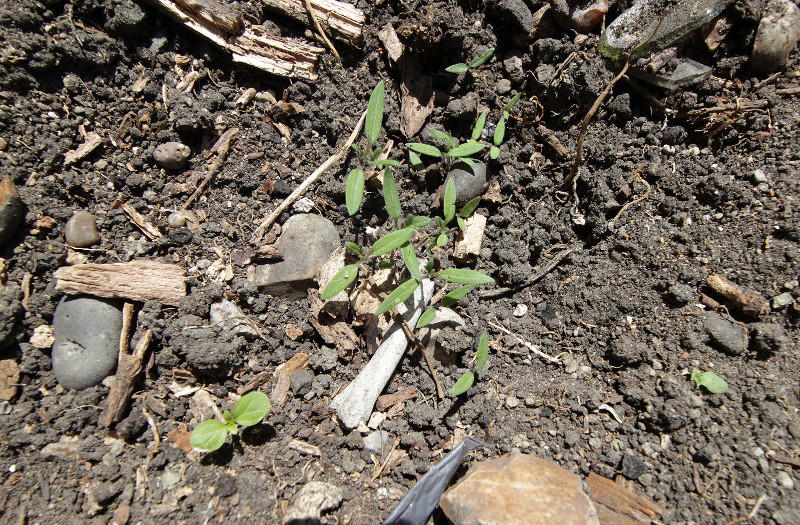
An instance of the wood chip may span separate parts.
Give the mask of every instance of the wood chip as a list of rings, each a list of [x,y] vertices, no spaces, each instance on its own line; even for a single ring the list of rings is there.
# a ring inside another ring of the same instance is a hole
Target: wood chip
[[[319,447],[297,439],[292,439],[287,445],[289,449],[295,450],[303,454],[315,456],[321,456],[321,451]]]
[[[18,365],[14,359],[6,359],[4,360],[0,360],[0,400],[5,401],[11,400],[17,394],[17,384],[19,383],[20,375],[20,370]]]
[[[85,135],[83,144],[82,144],[76,149],[68,151],[65,155],[64,165],[68,166],[79,161],[88,155],[98,147],[103,141],[102,137],[95,132],[90,132]]]
[[[134,208],[130,205],[126,203],[121,203],[120,207],[129,218],[133,224],[137,227],[152,241],[154,241],[164,236],[159,230]]]
[[[177,427],[172,429],[166,436],[166,441],[169,442],[188,453],[191,452],[192,448],[190,444],[190,439],[191,433],[185,423],[180,422]]]
[[[754,318],[762,318],[770,313],[770,306],[768,300],[764,297],[758,294],[747,291],[738,285],[727,280],[724,276],[717,274],[712,274],[707,279],[706,284],[712,289],[728,301],[736,310],[749,317]]]
[[[309,355],[303,352],[299,352],[277,368],[274,373],[277,379],[270,398],[273,406],[277,408],[281,407],[284,403],[288,395],[291,375],[296,371],[307,366],[309,358]]]
[[[594,504],[601,523],[620,525],[629,525],[650,524],[661,514],[661,510],[651,501],[625,488],[611,480],[590,472],[586,482],[591,493],[590,497]]]
[[[304,335],[303,331],[299,326],[290,323],[285,325],[285,332],[288,338],[292,340],[292,341],[296,341]]]
[[[454,257],[459,260],[464,260],[479,256],[480,252],[484,233],[487,222],[487,218],[480,214],[475,214],[465,220],[466,229],[460,232],[454,247]]]
[[[397,392],[390,394],[385,394],[378,397],[376,404],[376,410],[382,412],[408,400],[416,398],[420,394],[415,387],[408,387]]]
[[[365,17],[364,13],[349,3],[333,0],[307,0],[321,26],[327,31],[331,31],[333,36],[355,45],[360,40]],[[312,24],[310,20],[303,0],[261,0],[262,5],[280,12],[310,27]]]
[[[55,271],[54,276],[57,281],[55,288],[73,294],[83,293],[108,298],[121,298],[139,301],[155,300],[168,305],[177,306],[182,298],[186,296],[186,273],[180,266],[145,260],[138,260],[125,263],[99,264],[91,263],[62,267]]]

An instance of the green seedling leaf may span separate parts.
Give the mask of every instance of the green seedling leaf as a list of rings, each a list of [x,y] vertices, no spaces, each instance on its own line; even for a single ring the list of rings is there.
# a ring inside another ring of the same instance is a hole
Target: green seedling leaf
[[[345,242],[344,244],[346,249],[352,254],[356,256],[360,256],[363,252],[364,248],[361,246],[355,243],[351,242]]]
[[[361,150],[358,144],[354,143],[350,145],[352,146],[351,147],[359,158],[361,155]]]
[[[494,279],[483,273],[478,271],[467,269],[446,269],[439,272],[439,276],[446,281],[458,284],[469,285],[487,284],[494,283]]]
[[[435,319],[436,315],[436,311],[433,307],[424,311],[418,320],[415,327],[417,329],[421,328],[427,325]]]
[[[451,306],[457,302],[465,297],[474,287],[474,285],[466,285],[468,286],[463,286],[451,291],[443,297],[440,303],[443,307],[447,307]]]
[[[434,260],[436,259],[430,258],[426,264],[425,268],[427,272],[430,272],[434,266],[436,261]]]
[[[488,353],[489,349],[488,344],[488,337],[485,331],[484,331],[481,336],[476,354],[475,367],[476,370],[481,370],[485,365],[488,359]]]
[[[414,170],[422,172],[426,171],[426,167],[419,156],[416,152],[410,150],[408,153],[409,163]]]
[[[490,148],[489,155],[492,160],[496,160],[499,156],[500,152],[500,149],[496,146],[491,144]]]
[[[465,392],[473,385],[475,376],[473,372],[466,372],[460,377],[449,391],[451,395],[459,395]]]
[[[522,93],[516,93],[512,98],[506,105],[504,108],[504,112],[506,112],[510,111],[513,107],[520,100],[521,94]],[[505,117],[508,118],[508,116]]]
[[[477,207],[480,202],[481,198],[482,197],[478,196],[470,200],[463,206],[459,212],[459,217],[466,218],[470,217]]]
[[[437,236],[436,241],[436,246],[440,247],[440,248],[445,246],[446,245],[448,241],[448,236],[444,233],[442,233]]]
[[[376,147],[372,152],[370,156],[370,160],[374,163],[382,151],[381,147]]]
[[[496,48],[488,48],[485,52],[475,59],[470,63],[469,62],[469,67],[472,68],[478,67],[486,62],[493,54]]]
[[[428,130],[432,135],[438,139],[444,141],[447,145],[454,141],[453,137],[446,133],[441,131],[434,128],[428,128]]]
[[[466,230],[466,225],[465,221],[461,216],[457,216],[456,218],[457,224],[460,230]]]
[[[442,153],[439,149],[434,146],[422,143],[406,143],[407,147],[414,152],[421,154],[438,157],[442,157]]]
[[[410,297],[421,283],[416,279],[412,278],[400,284],[396,289],[392,291],[380,305],[374,314],[377,316],[387,312]]]
[[[450,66],[445,69],[446,72],[452,73],[456,74],[465,72],[469,70],[469,66],[464,63],[458,63]]]
[[[485,144],[476,142],[467,142],[449,150],[446,155],[450,157],[467,157],[475,154],[483,150],[486,146]]]
[[[384,236],[374,243],[369,253],[372,256],[378,256],[387,254],[407,242],[413,234],[415,230],[412,228],[406,228],[394,231]]]
[[[363,169],[356,168],[351,170],[347,177],[345,190],[346,204],[349,215],[352,216],[357,213],[363,200],[365,176]]]
[[[455,214],[455,204],[457,196],[457,192],[454,178],[452,176],[446,181],[443,199],[443,211],[445,224],[451,221]]]
[[[229,410],[225,410],[222,415],[223,417],[224,422],[229,423],[234,421],[234,419],[230,411]]]
[[[697,369],[693,369],[690,379],[695,382],[697,387],[704,387],[709,393],[716,394],[722,394],[728,392],[728,385],[726,381],[712,371],[701,372]]]
[[[395,263],[394,259],[390,258],[386,259],[384,259],[379,262],[379,268],[380,268],[384,269],[393,267]]]
[[[261,392],[251,392],[241,397],[234,405],[233,410],[234,421],[238,424],[244,426],[251,426],[260,422],[269,412],[271,408],[271,404],[267,395]]]
[[[385,204],[387,212],[392,219],[397,220],[401,217],[402,212],[399,195],[394,177],[390,168],[386,168],[384,172],[383,185],[383,192]]]
[[[346,288],[356,279],[359,271],[359,264],[355,264],[347,265],[334,276],[325,288],[321,296],[322,301],[327,300],[333,297]]]
[[[385,94],[383,81],[380,81],[373,90],[368,103],[367,112],[364,128],[365,135],[368,141],[369,147],[376,142],[380,135],[383,117]]]
[[[506,125],[506,118],[504,115],[498,122],[494,132],[493,141],[494,146],[498,146],[502,144],[504,138]]]
[[[190,445],[194,448],[207,451],[213,451],[219,449],[224,443],[228,434],[228,429],[225,423],[215,419],[209,419],[199,424],[192,432],[190,438]]]
[[[472,131],[471,138],[474,142],[475,141],[479,140],[483,131],[488,113],[483,111],[478,117]]]
[[[414,245],[410,241],[401,246],[401,253],[403,260],[411,275],[417,279],[421,279],[422,277],[417,256],[416,255]]]
[[[238,427],[235,421],[231,421],[231,422],[226,423],[226,428],[228,433],[232,435],[234,435],[238,434]]]
[[[427,217],[414,217],[409,227],[416,229],[421,229],[425,227],[429,224],[431,219]]]
[[[375,162],[375,166],[379,168],[384,168],[388,166],[398,168],[402,168],[402,163],[396,160],[390,159],[382,159],[384,160],[379,160]]]

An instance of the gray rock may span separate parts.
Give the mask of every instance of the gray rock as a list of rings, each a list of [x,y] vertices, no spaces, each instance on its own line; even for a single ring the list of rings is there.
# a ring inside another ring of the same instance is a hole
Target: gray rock
[[[0,247],[7,242],[17,231],[23,215],[23,204],[15,187],[12,181],[9,177],[5,177],[0,182]]]
[[[455,182],[457,195],[456,203],[462,205],[475,197],[482,195],[486,190],[488,186],[486,170],[486,165],[480,162],[476,162],[471,166],[463,162],[459,162],[454,164],[448,175],[448,178],[453,177]]]
[[[120,333],[122,326],[122,313],[114,301],[85,297],[64,297],[56,308],[53,323],[53,333],[55,340],[52,351],[52,363],[54,372],[60,384],[67,388],[82,389],[99,384],[103,379],[113,371],[117,361]]]
[[[783,327],[777,324],[771,323],[753,323],[749,325],[751,340],[750,345],[752,349],[758,352],[772,354],[784,351],[788,346],[790,342],[789,336]]]
[[[382,454],[383,449],[389,445],[390,435],[386,430],[375,430],[363,438],[364,449],[377,454]]]
[[[156,147],[153,153],[153,158],[160,167],[167,169],[181,169],[186,166],[191,155],[191,149],[182,143],[173,141],[164,143]]]
[[[319,481],[310,481],[300,489],[287,510],[283,520],[283,525],[313,525],[321,523],[321,514],[325,511],[337,507],[343,499],[343,489],[330,483]]]
[[[794,298],[791,293],[785,292],[772,298],[772,308],[777,310],[789,305],[794,302]]]
[[[100,238],[95,217],[90,213],[86,211],[78,211],[69,219],[65,226],[64,231],[65,240],[68,245],[78,248],[86,248],[100,243]]]
[[[694,289],[689,285],[681,283],[675,283],[668,288],[665,299],[671,304],[679,306],[685,306],[693,301],[697,300],[697,295]]]
[[[622,473],[627,479],[635,480],[647,472],[647,466],[642,460],[635,456],[628,454],[624,454],[622,461]]]
[[[476,114],[479,101],[479,96],[475,92],[471,92],[461,98],[453,99],[449,101],[446,110],[454,119],[472,119],[475,114]]]
[[[524,66],[523,55],[521,51],[515,48],[514,50],[510,51],[502,63],[509,80],[515,85],[519,86],[525,81],[527,73]]]
[[[744,327],[729,320],[714,312],[705,313],[704,322],[706,331],[713,345],[729,355],[742,355],[747,347],[747,337]]]
[[[773,72],[786,64],[791,53],[800,39],[800,8],[790,0],[769,0],[767,4],[757,30],[751,57],[751,66],[758,72]]]
[[[15,324],[23,309],[21,302],[22,294],[21,288],[14,283],[9,283],[5,285],[0,285],[0,349],[13,340],[12,336],[14,332]]]
[[[300,214],[290,217],[284,225],[282,233],[274,246],[284,256],[283,260],[274,264],[256,266],[255,283],[268,293],[284,295],[287,299],[300,299],[306,297],[308,288],[315,280],[321,268],[341,243],[338,231],[331,221],[321,216],[313,214]]]
[[[113,10],[113,15],[106,23],[106,27],[112,32],[127,37],[134,37],[144,29],[146,17],[145,10],[132,0],[122,0],[120,3],[116,4]]]
[[[534,23],[534,17],[527,5],[521,0],[493,0],[487,3],[487,8],[504,21],[513,25],[526,32],[532,32]]]
[[[303,368],[296,371],[290,376],[290,385],[293,393],[297,396],[303,395],[309,392],[315,375],[308,369]]]

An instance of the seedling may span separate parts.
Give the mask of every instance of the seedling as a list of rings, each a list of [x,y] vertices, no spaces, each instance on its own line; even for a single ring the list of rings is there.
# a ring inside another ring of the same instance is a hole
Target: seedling
[[[693,369],[689,380],[693,380],[698,388],[702,387],[712,394],[722,394],[728,392],[728,387],[727,382],[718,375],[712,371],[701,372],[699,369]]]
[[[271,408],[271,404],[268,396],[260,392],[252,392],[241,397],[234,405],[232,411],[224,410],[223,415],[224,422],[216,419],[210,419],[202,422],[191,432],[190,445],[194,448],[206,451],[213,451],[219,449],[227,439],[228,434],[237,435],[239,425],[245,427],[257,424],[267,415]]]
[[[489,61],[495,50],[493,47],[488,49],[482,54],[469,63],[460,63],[454,64],[446,68],[445,71],[452,73],[462,73],[478,67]]]
[[[475,373],[484,367],[488,359],[488,338],[485,331],[481,336],[475,357],[474,372],[472,371],[465,372],[456,382],[450,390],[450,394],[457,396],[467,391],[474,383],[475,377]]]

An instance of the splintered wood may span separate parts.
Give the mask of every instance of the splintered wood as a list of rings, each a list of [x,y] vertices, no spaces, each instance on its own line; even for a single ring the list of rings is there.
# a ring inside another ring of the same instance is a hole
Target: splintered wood
[[[718,294],[731,304],[732,307],[747,316],[755,319],[767,316],[770,312],[770,306],[768,300],[764,297],[758,294],[747,291],[718,274],[712,274],[707,279],[706,284]]]
[[[63,267],[56,270],[54,274],[57,289],[73,294],[83,293],[108,298],[121,298],[139,301],[155,300],[168,305],[177,306],[181,298],[186,296],[185,271],[178,266],[143,260],[126,263],[99,264],[89,263]]]
[[[651,523],[661,514],[661,510],[651,501],[629,490],[615,482],[591,472],[586,481],[591,493],[591,499],[595,506],[601,524],[631,525],[646,525]]]
[[[362,11],[347,3],[334,0],[309,0],[309,4],[315,17],[325,30],[331,30],[334,35],[352,44],[357,43],[360,38],[365,17]],[[262,0],[262,4],[268,8],[282,13],[300,22],[310,26],[308,13],[303,0]]]

